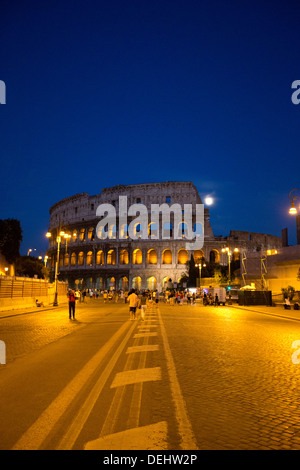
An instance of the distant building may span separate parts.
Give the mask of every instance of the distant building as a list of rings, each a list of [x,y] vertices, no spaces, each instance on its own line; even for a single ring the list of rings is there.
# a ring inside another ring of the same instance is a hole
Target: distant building
[[[171,216],[170,226],[159,229],[159,238],[151,240],[150,236],[159,228],[148,225],[148,240],[140,239],[121,239],[119,223],[119,218],[109,238],[104,240],[97,237],[96,229],[99,219],[96,215],[97,206],[104,203],[113,204],[118,215],[119,196],[127,196],[128,206],[141,203],[145,205],[149,212],[152,204],[187,204],[202,204],[198,191],[192,182],[164,182],[160,183],[125,185],[120,185],[103,189],[100,194],[91,196],[87,193],[77,194],[57,202],[50,209],[50,219],[49,230],[53,236],[49,240],[49,248],[50,266],[54,269],[57,252],[56,236],[62,228],[70,237],[67,244],[61,244],[59,264],[59,279],[68,281],[71,286],[77,285],[91,288],[108,289],[148,288],[161,290],[170,285],[179,281],[187,270],[186,263],[192,254],[196,263],[204,260],[228,265],[228,254],[222,251],[223,247],[238,248],[239,252],[233,252],[232,260],[240,258],[244,251],[257,253],[264,250],[281,248],[282,243],[280,237],[270,235],[239,231],[231,231],[229,237],[215,237],[210,222],[209,208],[204,208],[204,246],[194,251],[187,250],[184,236],[180,239],[171,238],[174,231],[174,221]],[[162,235],[164,229],[170,229],[171,239],[165,240]],[[128,216],[128,223],[132,220]]]
[[[281,289],[291,286],[297,291],[300,291],[300,245],[293,246],[284,246],[277,249],[270,249],[263,253],[263,256],[253,253],[249,253],[245,262],[245,276],[246,284],[255,284],[256,288],[260,289],[264,288],[272,291],[273,295],[275,294],[281,295]]]

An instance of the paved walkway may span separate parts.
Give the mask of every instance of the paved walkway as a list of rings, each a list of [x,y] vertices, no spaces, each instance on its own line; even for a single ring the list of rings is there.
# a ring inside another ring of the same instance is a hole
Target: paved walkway
[[[231,308],[253,311],[259,313],[278,316],[295,320],[300,320],[300,310],[294,310],[292,305],[290,310],[284,309],[283,304],[278,304],[280,305],[269,307],[271,306],[242,306],[235,304],[230,305],[226,304],[226,307],[233,307]],[[43,307],[38,307],[18,308],[11,310],[0,311],[0,319],[6,317],[10,317],[12,316],[39,312],[49,310],[54,310],[58,308],[51,305]],[[66,302],[60,302],[59,307],[63,306],[65,308],[68,304],[67,300]],[[199,306],[203,307],[202,303],[200,304],[196,303],[196,307]],[[221,306],[217,308],[222,308]]]
[[[0,319],[2,318],[20,315],[32,313],[37,313],[42,311],[53,310],[59,308],[52,305],[48,305],[50,306],[40,307],[35,307],[19,308],[0,311]],[[59,303],[59,307],[63,306],[67,306],[67,302],[68,301]]]
[[[230,307],[232,307],[236,309],[241,309],[255,312],[269,315],[273,315],[300,321],[300,310],[294,310],[293,307],[289,310],[284,309],[283,305],[278,305],[274,307],[266,306],[241,306],[234,304]]]

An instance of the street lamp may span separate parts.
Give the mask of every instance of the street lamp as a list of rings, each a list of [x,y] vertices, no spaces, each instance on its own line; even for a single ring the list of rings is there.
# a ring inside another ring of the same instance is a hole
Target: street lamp
[[[195,263],[195,267],[198,267],[199,269],[199,288],[201,292],[201,273],[202,267],[206,267],[206,264],[201,262],[196,264]]]
[[[291,194],[295,191],[300,191],[300,189],[294,188],[296,189],[291,190],[289,194],[289,198],[291,203],[291,206],[289,210],[289,214],[296,215],[297,215],[298,212],[296,207],[295,206],[295,202],[294,204],[295,199],[299,198],[300,200],[300,196],[295,195]]]
[[[29,253],[33,251],[36,251],[36,249],[32,249],[30,248],[27,253],[27,256],[29,256]]]
[[[226,248],[222,248],[222,252],[227,253],[228,257],[228,285],[230,285],[231,281],[231,260],[232,252],[231,252],[229,247],[224,247]],[[238,248],[234,248],[233,252],[239,252],[239,250]]]
[[[296,207],[295,206],[295,199],[300,199],[300,196],[296,195],[293,194],[294,191],[299,191],[300,193],[300,189],[299,189],[296,188],[291,191],[290,190],[289,196],[291,205],[289,210],[289,214],[294,215],[296,215],[296,223],[297,241],[297,245],[300,245],[300,215],[298,215],[298,212]]]
[[[58,306],[58,270],[59,258],[60,244],[63,238],[67,239],[68,238],[67,233],[66,235],[64,231],[60,231],[58,236],[56,237],[57,245],[57,257],[55,267],[55,295],[54,299],[53,306]],[[51,232],[47,232],[46,237],[49,238],[52,236]]]

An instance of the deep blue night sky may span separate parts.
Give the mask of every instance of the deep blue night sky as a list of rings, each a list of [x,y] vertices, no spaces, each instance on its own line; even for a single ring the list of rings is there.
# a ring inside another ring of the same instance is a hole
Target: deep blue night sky
[[[281,236],[281,229],[288,227],[290,244],[296,243],[295,220],[288,215],[290,189],[299,188],[300,122],[300,107],[291,103],[292,81],[300,79],[299,59],[300,5],[298,1],[134,0],[86,1],[1,1],[0,34],[0,79],[6,83],[6,105],[0,105],[1,199],[0,218],[18,218],[23,228],[22,255],[30,248],[37,248],[37,254],[45,254],[50,205],[61,199],[79,192],[100,193],[103,187],[144,182],[175,181],[193,181],[202,197],[209,194],[215,197],[215,204],[210,208],[211,222],[215,235],[228,236],[230,230],[247,230]]]

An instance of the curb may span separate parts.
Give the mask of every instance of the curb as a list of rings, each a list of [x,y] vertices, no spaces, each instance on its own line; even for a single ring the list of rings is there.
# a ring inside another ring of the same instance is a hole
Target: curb
[[[15,316],[29,314],[34,313],[38,313],[43,311],[47,311],[56,309],[60,307],[64,307],[67,306],[67,303],[64,303],[57,306],[49,306],[44,308],[36,307],[36,309],[35,310],[23,311],[25,310],[19,311],[18,310],[20,309],[15,309],[3,311],[1,312],[0,310],[0,319]]]

